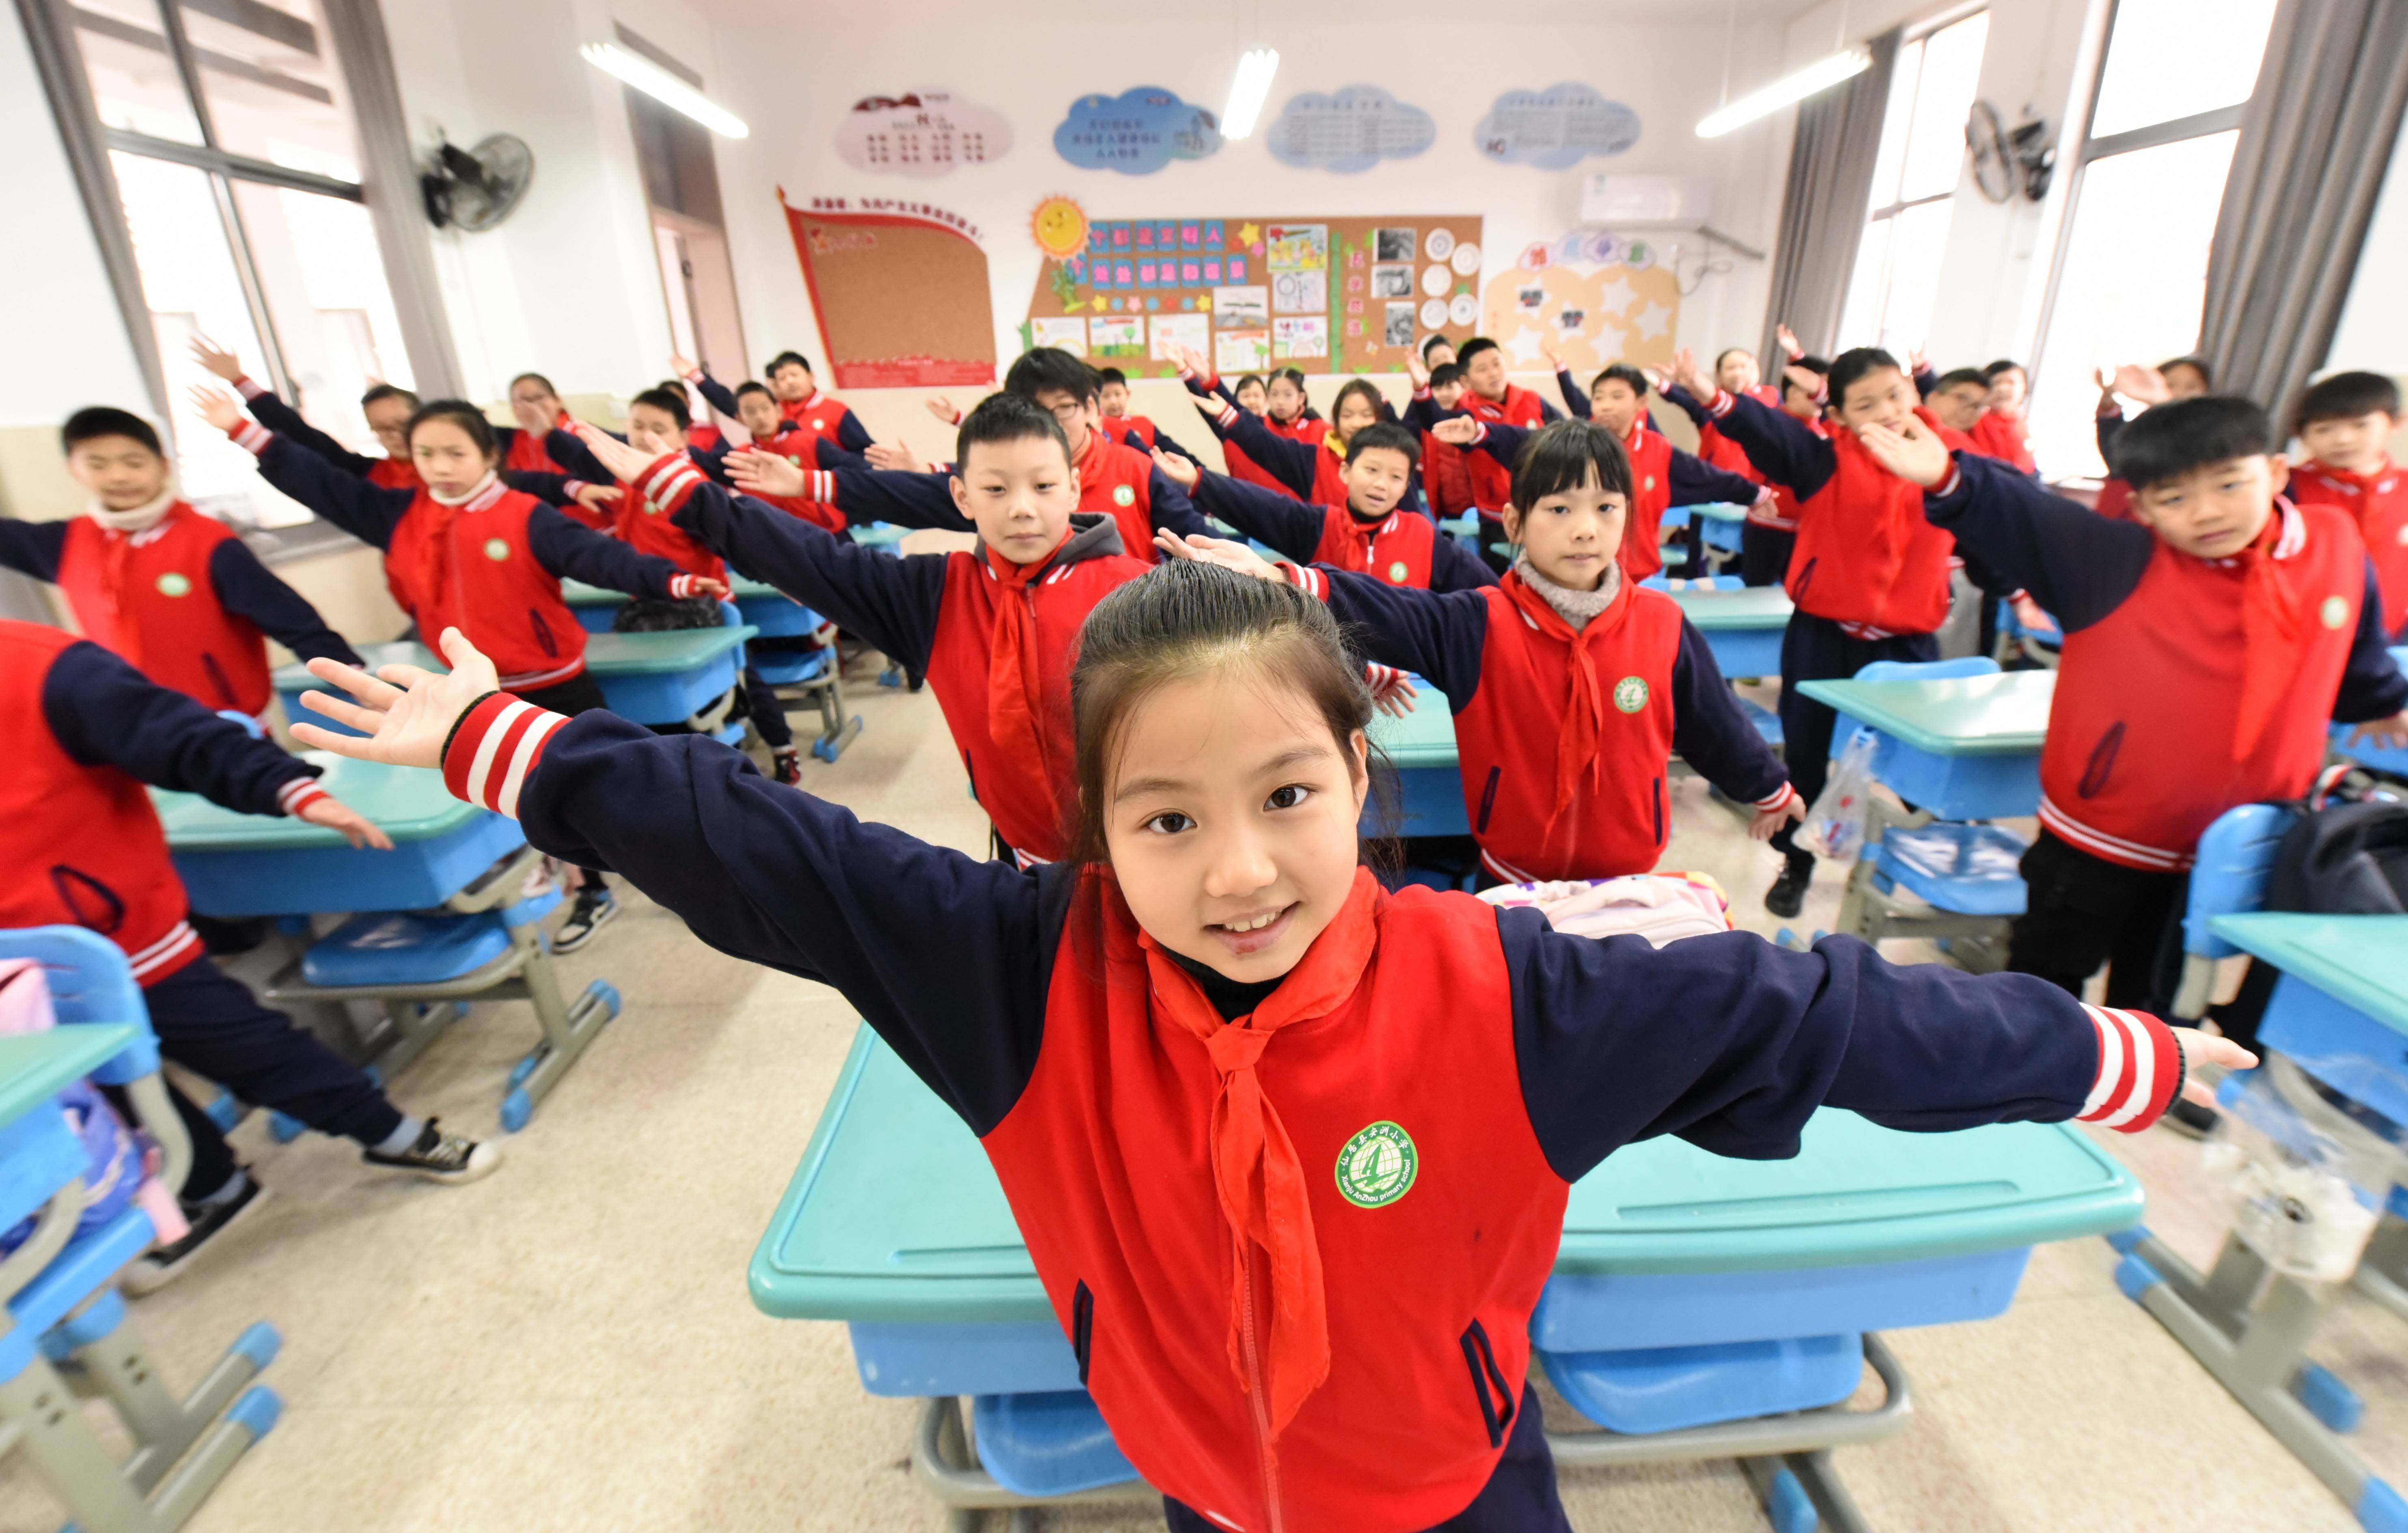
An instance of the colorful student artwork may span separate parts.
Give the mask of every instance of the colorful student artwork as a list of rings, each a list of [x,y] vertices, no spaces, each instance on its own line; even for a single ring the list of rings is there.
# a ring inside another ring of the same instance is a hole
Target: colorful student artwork
[[[1249,371],[1275,362],[1313,372],[1403,371],[1407,357],[1432,333],[1468,338],[1480,316],[1479,275],[1483,264],[1481,218],[1320,218],[1308,221],[1254,217],[1090,218],[1068,197],[1048,197],[1032,215],[1031,235],[1043,255],[1022,334],[1024,345],[1056,344],[1046,336],[1076,337],[1091,358],[1105,355],[1096,327],[1104,317],[1145,317],[1143,360],[1157,377],[1171,374],[1165,343],[1204,351],[1224,370]]]
[[[1586,157],[1620,155],[1640,141],[1641,124],[1637,112],[1627,105],[1607,98],[1587,85],[1561,81],[1541,91],[1518,91],[1502,93],[1472,130],[1475,146],[1482,154],[1499,163],[1520,164],[1546,169],[1567,169]]]
[[[1383,160],[1408,158],[1424,153],[1435,140],[1436,125],[1430,114],[1375,86],[1350,85],[1333,93],[1307,93],[1292,97],[1265,133],[1267,146],[1274,158],[1291,166],[1351,174],[1367,170]]]
[[[1086,319],[1079,317],[1039,319],[1032,322],[1034,345],[1065,351],[1082,357],[1088,354]]]
[[[995,328],[987,264],[977,226],[959,215],[923,202],[883,197],[812,197],[802,208],[789,204],[781,188],[777,194],[785,212],[837,388],[966,386],[994,382],[996,375]]]
[[[1152,174],[1176,160],[1198,160],[1215,153],[1224,142],[1215,113],[1183,100],[1174,92],[1144,85],[1112,96],[1091,94],[1078,99],[1053,135],[1055,150],[1066,162],[1083,168],[1109,169],[1130,175]]]
[[[1148,355],[1145,317],[1139,315],[1097,315],[1089,320],[1088,356],[1096,360],[1143,359]]]
[[[924,179],[946,175],[958,166],[982,165],[1003,157],[1013,145],[1010,124],[1000,111],[937,89],[920,89],[893,96],[872,95],[854,102],[838,129],[837,144],[840,158],[856,169]]]
[[[1592,265],[1578,257],[1557,258],[1551,243],[1546,263],[1534,266],[1525,262],[1492,278],[1485,291],[1485,323],[1481,332],[1498,340],[1514,371],[1547,369],[1543,347],[1548,345],[1580,381],[1616,361],[1662,367],[1671,361],[1681,295],[1677,279],[1670,267],[1614,263]],[[1566,237],[1573,242],[1589,236],[1578,234]]]

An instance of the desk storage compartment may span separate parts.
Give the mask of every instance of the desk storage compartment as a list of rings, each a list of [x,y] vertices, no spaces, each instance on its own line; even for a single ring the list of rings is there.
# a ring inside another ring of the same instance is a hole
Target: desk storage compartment
[[[510,937],[498,915],[489,912],[472,914],[388,912],[359,915],[345,922],[310,947],[302,961],[303,978],[313,986],[410,985],[438,982],[466,976],[503,955],[510,947]]]
[[[1847,1334],[1775,1340],[1587,1354],[1538,1354],[1548,1378],[1564,1398],[1588,1419],[1618,1434],[1652,1433],[1829,1406],[1848,1398],[1857,1385],[1863,1359],[1861,1336]]]
[[[1031,1497],[1068,1495],[1137,1479],[1136,1471],[1119,1452],[1098,1411],[1084,1389],[1061,1392],[982,1395],[975,1398],[972,1414],[973,1434],[981,1464],[1005,1489]]]
[[[1885,733],[1873,766],[1875,778],[1909,805],[1934,809],[1951,820],[1984,820],[2030,815],[2036,811],[2040,795],[2038,753],[1942,755],[1923,750]]]
[[[1552,1354],[1638,1351],[1746,1340],[1771,1341],[1988,1318],[2005,1311],[2014,1297],[2030,1248],[2016,1247],[1961,1255],[1872,1265],[1659,1274],[1556,1274],[1547,1284],[1529,1327],[1534,1346]]]
[[[1056,1324],[1045,1321],[981,1323],[853,1323],[849,1327],[858,1372],[866,1391],[875,1396],[908,1397],[1080,1390],[1080,1369],[1069,1340]]]

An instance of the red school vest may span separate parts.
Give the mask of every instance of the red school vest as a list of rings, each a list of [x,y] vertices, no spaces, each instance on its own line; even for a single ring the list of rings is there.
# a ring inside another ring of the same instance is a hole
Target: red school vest
[[[1152,1484],[1223,1526],[1251,1533],[1387,1533],[1433,1526],[1464,1510],[1494,1473],[1503,1440],[1483,1410],[1519,1404],[1528,1360],[1527,1325],[1558,1245],[1569,1187],[1548,1167],[1521,1102],[1507,973],[1494,912],[1467,895],[1412,889],[1371,905],[1378,938],[1353,993],[1321,1019],[1288,1022],[1270,1036],[1254,1073],[1300,1158],[1324,1277],[1330,1358],[1327,1379],[1303,1401],[1267,1461],[1229,1340],[1234,1258],[1206,1145],[1220,1079],[1205,1043],[1158,1013],[1136,925],[1109,874],[1096,869],[1075,896],[1053,969],[1039,1055],[1025,1093],[983,1141],[1057,1318],[1081,1352],[1085,1383],[1125,1455]],[[1268,1313],[1263,1253],[1249,1262],[1257,1312]]]
[[[436,639],[448,626],[456,626],[495,664],[505,689],[532,691],[567,680],[583,670],[586,634],[561,598],[559,580],[537,561],[527,543],[526,521],[541,503],[530,495],[509,489],[496,479],[470,501],[457,508],[444,507],[422,491],[395,525],[386,554],[388,580],[408,595],[404,605],[426,640]]]
[[[623,493],[609,530],[636,552],[666,559],[682,572],[725,582],[727,578],[724,560],[685,533],[632,484],[620,480]]]
[[[2364,588],[2364,550],[2345,515],[2326,506],[2299,507],[2277,537],[2274,566],[2299,609],[2304,638],[2291,681],[2248,756],[2236,763],[2231,755],[2243,677],[2243,574],[2236,563],[2200,561],[2159,542],[2132,594],[2103,620],[2066,636],[2041,765],[2042,824],[2077,848],[2123,866],[2165,872],[2189,867],[2200,835],[2217,816],[2241,803],[2301,798],[2325,761],[2328,722],[2353,641]]]
[[[61,748],[42,710],[41,695],[50,667],[78,637],[40,624],[0,621],[0,728],[8,741],[9,767],[0,774],[0,928],[69,924],[93,930],[122,947],[137,983],[149,984],[201,954],[201,943],[186,920],[186,895],[170,861],[165,837],[143,784],[116,767],[81,766]]]
[[[1922,487],[1889,474],[1850,431],[1828,432],[1836,461],[1832,477],[1797,509],[1798,535],[1784,583],[1797,609],[1844,625],[1888,634],[1918,634],[1935,632],[1948,616],[1953,537],[1924,518]],[[1928,412],[1918,408],[1915,412],[1935,433],[1941,428]]]
[[[844,418],[851,413],[847,405],[816,387],[810,396],[800,401],[779,401],[781,413],[799,429],[834,439],[838,432]]]
[[[1444,520],[1455,518],[1473,509],[1474,502],[1466,452],[1425,431],[1421,435],[1424,494],[1435,517]]]
[[[86,638],[121,656],[154,683],[190,695],[208,708],[256,715],[266,708],[270,687],[265,640],[253,623],[222,607],[209,576],[210,558],[235,533],[179,500],[152,528],[132,535],[112,532],[89,517],[79,517],[67,527],[56,577]]]
[[[1670,471],[1672,449],[1669,440],[1647,429],[1641,418],[1623,442],[1632,466],[1633,489],[1627,513],[1618,561],[1626,578],[1634,581],[1655,576],[1665,566],[1659,550],[1662,519],[1670,505]]]
[[[1151,515],[1150,484],[1154,466],[1149,457],[1099,431],[1088,432],[1085,449],[1072,465],[1079,480],[1079,511],[1112,517],[1119,528],[1123,548],[1152,564],[1154,530]]]
[[[2379,621],[2384,634],[2397,638],[2408,631],[2408,472],[2387,459],[2372,474],[2358,475],[2309,461],[2294,473],[2287,492],[2298,505],[2329,505],[2348,514],[2355,523],[2375,568],[2382,606]]]
[[[1393,585],[1427,589],[1430,583],[1437,527],[1429,519],[1401,508],[1368,528],[1343,508],[1326,509],[1323,533],[1310,562],[1372,576]]]
[[[1095,605],[1118,585],[1145,574],[1151,564],[1121,554],[1087,559],[1053,568],[1028,584],[1022,597],[1032,601],[1037,626],[1041,698],[1036,725],[1047,748],[1044,763],[1002,763],[987,718],[996,606],[1003,590],[982,558],[982,550],[950,553],[926,675],[965,763],[973,793],[1008,846],[1037,860],[1056,861],[1068,853],[1061,815],[1073,784],[1073,746],[1068,707],[1068,680],[1079,629]]]
[[[2031,473],[2036,466],[2028,445],[2026,427],[2020,417],[2007,416],[1993,410],[1983,413],[1969,433],[1972,451],[2014,465],[2019,472]]]
[[[423,482],[411,462],[401,459],[385,458],[373,461],[365,475],[368,480],[381,488],[416,490],[423,487]]]
[[[1671,681],[1680,643],[1681,609],[1669,595],[1641,587],[1626,574],[1614,603],[1577,634],[1514,572],[1482,594],[1489,608],[1478,687],[1455,723],[1466,810],[1484,861],[1497,877],[1514,882],[1609,877],[1652,871],[1668,837],[1670,814],[1665,779],[1674,724]],[[1557,811],[1557,741],[1572,700],[1575,647],[1588,651],[1597,681],[1599,738],[1593,768],[1577,779],[1572,798]]]
[[[1479,420],[1535,429],[1544,423],[1541,398],[1534,392],[1509,383],[1501,399],[1490,401],[1467,389],[1460,397],[1458,406]],[[1466,454],[1465,461],[1475,504],[1484,517],[1498,519],[1510,495],[1511,469],[1484,451]]]
[[[1104,425],[1118,438],[1129,432],[1136,432],[1149,452],[1156,446],[1156,426],[1149,418],[1139,415],[1126,415],[1118,417],[1104,417]]]

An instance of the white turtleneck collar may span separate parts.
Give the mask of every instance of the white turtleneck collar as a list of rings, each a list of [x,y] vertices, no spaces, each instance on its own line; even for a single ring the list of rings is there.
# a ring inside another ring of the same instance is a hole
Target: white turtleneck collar
[[[496,484],[496,474],[491,469],[467,491],[456,495],[448,495],[428,484],[426,492],[430,498],[441,505],[453,508],[464,506],[477,499]]]
[[[158,524],[179,498],[175,487],[171,482],[158,496],[143,505],[124,509],[111,509],[95,498],[87,505],[85,514],[109,531],[129,535],[146,532]]]

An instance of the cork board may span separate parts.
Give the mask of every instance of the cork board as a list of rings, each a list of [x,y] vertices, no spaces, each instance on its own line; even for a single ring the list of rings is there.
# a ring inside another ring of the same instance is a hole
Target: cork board
[[[943,209],[908,199],[821,197],[797,208],[780,193],[838,389],[991,384],[996,379],[995,330],[987,263],[975,225]]]

